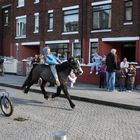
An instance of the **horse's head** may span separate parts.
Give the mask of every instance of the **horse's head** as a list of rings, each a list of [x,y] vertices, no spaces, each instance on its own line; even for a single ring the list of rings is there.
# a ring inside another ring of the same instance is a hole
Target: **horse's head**
[[[78,77],[78,75],[82,75],[83,73],[83,71],[80,65],[80,63],[78,59],[73,57],[71,57],[68,59],[68,63],[70,64],[71,69],[73,69],[73,71]]]

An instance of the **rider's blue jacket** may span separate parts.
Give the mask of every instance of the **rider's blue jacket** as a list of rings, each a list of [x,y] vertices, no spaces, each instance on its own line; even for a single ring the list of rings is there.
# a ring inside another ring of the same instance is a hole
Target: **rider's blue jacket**
[[[45,48],[47,47],[43,48],[43,53],[45,57],[45,60],[46,64],[53,65],[54,65],[61,62],[61,60],[53,55],[52,53],[48,54],[46,54],[47,48]]]

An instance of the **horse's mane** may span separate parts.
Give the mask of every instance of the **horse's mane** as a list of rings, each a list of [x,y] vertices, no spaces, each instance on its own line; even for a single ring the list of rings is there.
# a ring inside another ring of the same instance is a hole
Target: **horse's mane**
[[[60,64],[57,64],[56,67],[58,71],[63,71],[68,70],[69,74],[71,70],[71,69],[70,65],[68,61],[65,61]]]

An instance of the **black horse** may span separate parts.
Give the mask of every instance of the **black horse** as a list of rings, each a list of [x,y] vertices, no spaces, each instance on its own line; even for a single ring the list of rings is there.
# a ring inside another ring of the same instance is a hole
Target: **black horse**
[[[52,98],[54,98],[60,95],[62,89],[70,104],[71,108],[74,108],[75,106],[75,105],[72,101],[70,96],[68,92],[67,86],[67,82],[68,76],[73,68],[74,73],[78,76],[82,74],[83,72],[82,67],[81,69],[80,64],[77,58],[71,57],[66,61],[60,64],[58,64],[57,63],[56,68],[60,82],[60,86],[58,88],[57,86],[57,91],[53,96],[52,94]],[[40,86],[42,93],[44,94],[44,98],[48,99],[48,95],[46,91],[45,90],[45,86],[47,82],[50,82],[55,84],[55,80],[53,76],[49,66],[47,65],[41,64],[39,64],[32,68],[29,74],[22,87],[24,88],[24,93],[28,93],[28,92],[30,88],[33,84],[38,82],[39,77],[41,77],[43,80],[41,85]]]

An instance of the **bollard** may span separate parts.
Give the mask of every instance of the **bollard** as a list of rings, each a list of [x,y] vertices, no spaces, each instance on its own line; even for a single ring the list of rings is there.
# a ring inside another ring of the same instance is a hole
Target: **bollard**
[[[62,131],[56,131],[58,132],[54,132],[53,135],[53,140],[67,140],[66,132]]]

